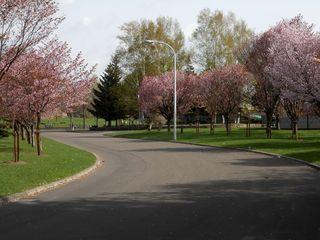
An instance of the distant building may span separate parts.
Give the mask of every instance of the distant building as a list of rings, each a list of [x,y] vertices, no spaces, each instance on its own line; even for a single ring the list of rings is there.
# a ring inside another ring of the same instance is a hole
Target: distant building
[[[306,117],[301,117],[299,122],[298,123],[298,128],[301,129],[320,129],[320,118],[315,116],[308,116]],[[291,129],[291,122],[289,118],[288,117],[284,117],[280,119],[280,125],[282,129]]]

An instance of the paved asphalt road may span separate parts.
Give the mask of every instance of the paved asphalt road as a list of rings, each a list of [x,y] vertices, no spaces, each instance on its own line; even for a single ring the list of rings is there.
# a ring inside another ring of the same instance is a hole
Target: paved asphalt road
[[[294,240],[320,240],[320,174],[316,170],[288,160],[274,158],[260,154],[193,146],[180,144],[121,139],[105,138],[96,133],[46,133],[49,137],[93,152],[105,160],[104,166],[91,176],[54,191],[43,194],[33,199],[18,202],[0,209],[0,240],[26,239],[35,240],[86,239],[91,240],[102,239],[111,240],[115,239],[138,240],[150,239],[161,240],[226,240],[271,240],[275,239]]]

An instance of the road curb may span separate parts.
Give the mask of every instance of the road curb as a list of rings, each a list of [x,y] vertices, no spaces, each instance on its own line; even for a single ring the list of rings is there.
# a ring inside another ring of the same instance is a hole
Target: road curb
[[[214,146],[202,144],[192,143],[187,142],[183,142],[177,141],[178,142],[170,141],[168,142],[183,144],[197,146],[207,147],[223,149],[237,150],[245,152],[248,152],[261,154],[274,157],[286,159],[297,162],[301,164],[306,165],[310,167],[315,169],[320,170],[320,165],[310,163],[303,160],[287,156],[276,154],[266,152],[262,151],[249,149],[239,148],[232,148],[228,147]]]
[[[102,161],[98,155],[91,153],[96,157],[96,161],[94,165],[72,176],[44,185],[38,187],[19,193],[7,196],[1,197],[0,198],[0,207],[1,207],[8,204],[16,202],[22,199],[25,199],[33,197],[46,192],[51,191],[70,183],[83,178],[86,177],[94,172],[100,167],[101,167],[104,161]]]

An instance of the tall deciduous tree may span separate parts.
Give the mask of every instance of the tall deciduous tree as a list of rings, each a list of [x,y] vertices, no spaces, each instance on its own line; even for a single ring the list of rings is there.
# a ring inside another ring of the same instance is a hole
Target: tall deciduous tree
[[[227,134],[230,135],[231,131],[231,119],[237,115],[241,110],[241,104],[244,98],[244,89],[248,81],[248,74],[245,69],[242,65],[229,65],[231,66],[222,67],[212,70],[211,74],[207,74],[208,79],[214,87],[217,95],[213,108],[217,107],[218,112],[223,115],[225,119],[225,123]]]
[[[201,90],[202,94],[203,100],[204,105],[211,117],[210,129],[210,133],[214,133],[214,129],[218,110],[218,98],[222,96],[219,92],[219,83],[214,71],[210,70],[212,71],[207,71],[201,74],[200,77],[199,86]]]
[[[280,99],[280,90],[273,83],[273,77],[270,73],[266,71],[267,66],[274,61],[273,57],[270,54],[270,48],[273,42],[274,38],[274,33],[270,30],[256,37],[247,47],[244,53],[243,61],[248,71],[252,73],[254,77],[254,81],[253,83],[255,91],[252,99],[252,103],[256,108],[265,113],[266,117],[266,129],[267,137],[270,138],[272,137],[272,121]]]
[[[203,83],[202,78],[192,72],[190,73],[187,72],[190,84],[189,96],[189,100],[191,104],[192,111],[194,112],[195,116],[196,133],[200,133],[200,112],[205,108],[205,104],[203,92]]]
[[[24,53],[29,49],[33,47],[48,37],[56,29],[58,25],[63,19],[63,18],[57,16],[58,8],[57,3],[53,0],[42,0],[44,1],[36,0],[0,0],[0,77],[0,81],[15,61]]]
[[[235,55],[236,50],[241,47],[252,38],[253,34],[252,30],[249,29],[243,20],[238,20],[233,13],[225,14],[221,11],[211,12],[210,9],[203,9],[198,16],[198,25],[193,33],[192,38],[195,53],[194,58],[195,63],[200,67],[202,71],[209,70],[219,66],[223,66],[227,64],[234,64],[238,62]]]
[[[139,85],[145,76],[153,76],[160,75],[173,70],[173,59],[171,51],[167,47],[160,45],[147,45],[144,41],[149,39],[153,39],[169,43],[174,48],[178,55],[178,64],[177,68],[181,70],[186,66],[189,55],[185,47],[185,38],[179,23],[171,18],[167,17],[160,17],[153,21],[145,19],[137,21],[128,22],[121,26],[121,33],[118,37],[120,41],[120,50],[122,57],[121,63],[124,71],[126,83],[125,85],[133,87],[130,92],[131,99],[127,99],[131,102],[138,103],[138,97]]]
[[[126,73],[131,73],[136,71],[140,72],[141,81],[144,76],[160,75],[173,69],[173,61],[172,54],[167,47],[160,45],[147,45],[144,41],[149,39],[153,39],[166,42],[172,46],[178,54],[178,69],[182,69],[188,57],[185,47],[185,38],[179,23],[171,18],[165,17],[159,17],[154,21],[150,20],[132,21],[121,26],[121,33],[118,37],[120,41],[120,51],[123,57],[123,66]]]
[[[320,98],[320,82],[319,74],[320,66],[314,59],[320,54],[320,34],[314,32],[314,26],[309,24],[303,20],[302,16],[298,16],[290,20],[284,20],[272,28],[274,39],[270,49],[270,54],[274,60],[268,67],[267,70],[273,77],[273,84],[280,89],[283,106],[292,124],[292,138],[297,139],[298,124],[299,118],[303,113],[307,101],[316,105]]]

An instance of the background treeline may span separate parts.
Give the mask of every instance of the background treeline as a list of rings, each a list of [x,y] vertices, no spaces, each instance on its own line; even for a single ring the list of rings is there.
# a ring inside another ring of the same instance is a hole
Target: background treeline
[[[170,44],[176,50],[178,57],[178,70],[189,73],[202,72],[221,66],[238,63],[238,57],[240,49],[246,45],[254,35],[253,31],[249,28],[243,20],[239,19],[232,13],[226,14],[221,11],[217,11],[213,12],[208,9],[204,9],[198,16],[198,24],[190,39],[186,39],[179,23],[175,20],[169,17],[159,17],[154,21],[145,19],[126,23],[121,26],[121,33],[118,37],[120,43],[112,58],[111,62],[107,67],[96,87],[93,92],[93,102],[88,111],[96,117],[105,119],[107,126],[110,126],[111,121],[116,121],[120,119],[142,119],[146,118],[144,122],[150,121],[141,110],[139,107],[139,88],[144,77],[149,76],[157,76],[173,70],[173,59],[171,53],[166,47],[159,45],[146,45],[143,40],[150,39],[154,39],[164,41]],[[190,112],[188,117],[196,115]]]

